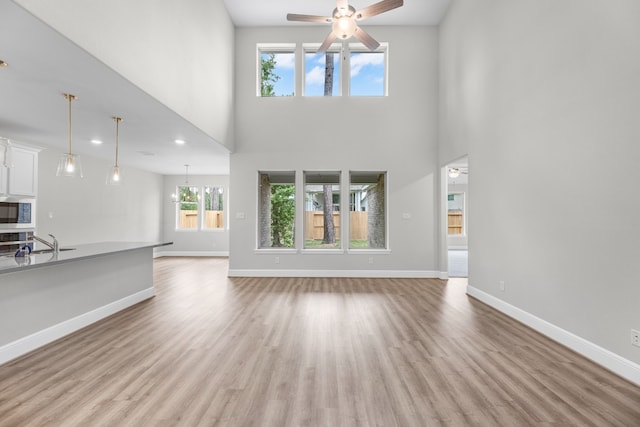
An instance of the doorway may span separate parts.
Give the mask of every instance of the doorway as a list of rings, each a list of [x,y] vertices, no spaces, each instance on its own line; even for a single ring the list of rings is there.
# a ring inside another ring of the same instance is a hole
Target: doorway
[[[446,166],[447,183],[446,190],[446,214],[447,218],[446,223],[446,242],[448,262],[448,277],[468,277],[468,206],[469,184],[469,175],[468,158],[466,156],[451,163]]]

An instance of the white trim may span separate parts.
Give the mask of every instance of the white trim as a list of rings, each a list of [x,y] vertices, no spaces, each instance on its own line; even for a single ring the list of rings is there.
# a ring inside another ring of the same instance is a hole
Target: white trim
[[[529,313],[491,295],[471,286],[467,286],[467,294],[505,314],[519,321],[533,329],[569,348],[631,382],[640,385],[640,365],[637,364],[591,342]]]
[[[449,247],[448,245],[448,250],[468,250],[468,246],[460,246],[450,245]]]
[[[448,272],[441,271],[443,272],[439,272],[439,274],[438,278],[442,280],[447,280],[449,279]]]
[[[439,278],[440,274],[434,271],[406,270],[265,270],[243,269],[230,269],[228,273],[228,277],[324,277],[347,278]]]
[[[125,309],[154,296],[155,291],[152,285],[150,287],[141,291],[88,312],[62,322],[37,332],[0,347],[0,365],[14,359],[81,329],[100,320]]]
[[[154,258],[165,257],[229,257],[229,251],[161,251],[154,254]]]

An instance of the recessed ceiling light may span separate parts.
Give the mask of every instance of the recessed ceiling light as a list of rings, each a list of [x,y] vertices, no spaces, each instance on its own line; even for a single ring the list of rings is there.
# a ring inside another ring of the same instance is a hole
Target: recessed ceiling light
[[[174,142],[179,145],[183,145],[187,142],[181,139],[176,139]]]
[[[8,63],[2,60],[0,60],[0,68],[3,68],[8,67]]]
[[[91,141],[92,144],[99,145],[103,143],[101,140],[93,139]]]

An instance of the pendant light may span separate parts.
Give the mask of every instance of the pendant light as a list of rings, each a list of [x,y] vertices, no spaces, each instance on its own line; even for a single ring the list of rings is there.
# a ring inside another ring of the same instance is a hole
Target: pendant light
[[[189,184],[188,177],[188,171],[189,165],[185,163],[185,182],[182,188],[186,187],[187,190],[186,194],[179,190],[177,194],[175,193],[171,195],[173,203],[194,202],[199,200],[199,196],[196,191],[195,195],[191,192],[191,188]]]
[[[72,118],[71,107],[72,101],[76,99],[76,96],[68,93],[63,93],[63,96],[69,101],[68,112],[68,124],[69,146],[68,152],[62,155],[59,161],[56,176],[77,177],[83,178],[82,168],[80,160],[80,156],[72,153]]]
[[[119,136],[119,124],[123,119],[119,117],[112,117],[116,124],[115,154],[115,162],[114,166],[110,167],[108,172],[107,179],[107,184],[112,185],[119,185],[121,181],[121,174],[118,163]]]

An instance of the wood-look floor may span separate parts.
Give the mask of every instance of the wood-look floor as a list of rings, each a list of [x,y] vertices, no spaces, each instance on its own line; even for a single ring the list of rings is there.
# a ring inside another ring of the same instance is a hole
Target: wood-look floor
[[[410,426],[467,425],[496,426],[559,425],[640,426],[640,389],[465,295],[465,279],[456,280],[251,278],[227,279],[225,258],[163,258],[155,260],[156,297],[0,367],[0,426],[254,426],[339,426],[343,425]]]

